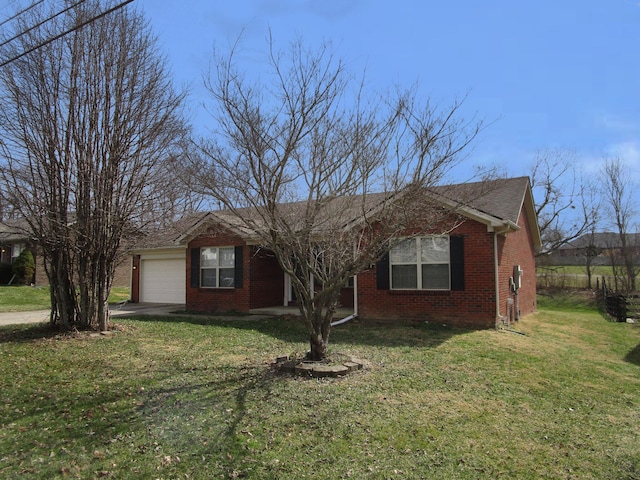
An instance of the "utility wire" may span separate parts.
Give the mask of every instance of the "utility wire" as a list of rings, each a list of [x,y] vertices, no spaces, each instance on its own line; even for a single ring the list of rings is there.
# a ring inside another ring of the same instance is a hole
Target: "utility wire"
[[[82,3],[83,3],[87,0],[81,0],[76,3],[66,8],[52,16],[42,21],[19,33],[15,35],[11,38],[7,40],[0,44],[0,47],[2,47],[8,43],[33,30],[74,8]]]
[[[53,37],[48,39],[21,53],[1,63],[0,64],[0,68],[5,66],[42,47],[51,43],[74,31],[79,29],[94,21],[107,15],[125,6],[134,0],[125,0],[119,4],[75,26]]]
[[[39,0],[28,7],[18,12],[11,17],[5,20],[0,23],[0,27],[4,25],[24,13],[38,5],[44,2],[46,0]]]

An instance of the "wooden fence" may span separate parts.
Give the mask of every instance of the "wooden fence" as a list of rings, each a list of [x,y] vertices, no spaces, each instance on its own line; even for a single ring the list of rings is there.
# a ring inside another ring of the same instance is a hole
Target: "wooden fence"
[[[609,316],[613,320],[619,322],[625,322],[629,319],[637,321],[640,317],[640,292],[636,292],[628,294],[623,294],[617,293],[609,289],[607,282],[603,280],[601,286],[598,290],[598,300],[603,309]]]
[[[608,315],[613,321],[624,322],[628,319],[632,319],[636,321],[640,320],[640,292],[636,292],[629,294],[621,294],[617,292],[614,287],[616,284],[613,276],[592,275],[591,288],[595,289],[599,305],[602,311]],[[589,288],[588,276],[584,274],[546,273],[537,273],[537,287],[540,289],[550,288],[571,289],[584,289]]]
[[[588,276],[584,274],[548,273],[547,271],[536,275],[537,283],[537,288],[562,288],[560,289],[571,288],[581,289],[592,288],[597,289],[602,281],[606,281],[609,285],[614,285],[614,277],[612,276],[592,275],[591,282],[591,288],[589,285]]]

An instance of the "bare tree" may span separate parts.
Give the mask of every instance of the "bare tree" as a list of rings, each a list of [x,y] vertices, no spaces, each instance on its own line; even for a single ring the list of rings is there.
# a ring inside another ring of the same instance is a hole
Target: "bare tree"
[[[440,182],[478,132],[479,124],[458,120],[460,103],[441,109],[418,101],[415,88],[377,101],[367,96],[362,83],[353,82],[342,63],[333,56],[326,45],[316,51],[307,51],[301,41],[294,42],[286,53],[276,51],[272,38],[269,45],[267,84],[253,84],[237,69],[235,48],[227,56],[217,55],[214,71],[209,74],[207,85],[214,101],[212,111],[217,125],[216,136],[202,144],[202,164],[198,165],[203,185],[223,210],[220,215],[257,235],[260,244],[273,252],[284,272],[289,275],[309,337],[311,358],[317,361],[326,357],[332,319],[338,304],[340,290],[353,276],[374,264],[384,253],[407,238],[428,231],[444,233],[455,227],[456,215],[433,201],[436,194],[429,189]]]
[[[136,220],[136,226],[142,226],[146,234],[151,235],[156,231],[162,230],[189,214],[203,210],[208,206],[207,197],[202,191],[190,167],[190,159],[194,158],[194,146],[190,133],[175,146],[175,150],[158,163],[158,170],[157,174],[149,178],[149,183],[145,190],[145,208]]]
[[[564,245],[588,232],[595,224],[599,207],[597,200],[597,196],[593,195],[594,183],[579,176],[576,170],[576,161],[573,153],[557,149],[540,151],[531,167],[530,176],[536,202],[536,209],[542,241],[542,247],[536,255],[541,256],[554,252]]]
[[[640,265],[638,261],[638,251],[640,247],[637,241],[638,236],[635,231],[633,221],[635,217],[637,205],[634,203],[632,193],[635,188],[629,175],[628,170],[620,158],[607,158],[603,168],[602,177],[605,193],[607,206],[618,241],[608,249],[611,259],[615,281],[625,293],[636,291],[636,277],[640,271]]]
[[[602,249],[597,246],[595,241],[596,235],[596,222],[590,228],[586,235],[588,240],[586,245],[583,249],[583,254],[585,262],[585,266],[587,277],[587,287],[592,290],[592,283],[594,260],[602,253]]]
[[[18,29],[24,33],[3,52],[5,58],[16,58],[16,52],[34,50],[7,64],[0,72],[2,99],[0,111],[0,148],[3,156],[0,171],[4,184],[3,193],[29,222],[31,233],[41,247],[51,287],[52,312],[51,323],[66,328],[108,328],[108,298],[124,235],[142,221],[147,221],[148,212],[159,205],[160,189],[168,183],[166,161],[179,155],[179,139],[187,132],[180,112],[184,95],[176,93],[171,85],[165,63],[144,18],[134,10],[125,8],[100,17],[96,14],[110,5],[96,0],[75,3],[64,15],[55,17],[46,11],[35,9],[18,18]],[[46,43],[69,29],[71,33]]]

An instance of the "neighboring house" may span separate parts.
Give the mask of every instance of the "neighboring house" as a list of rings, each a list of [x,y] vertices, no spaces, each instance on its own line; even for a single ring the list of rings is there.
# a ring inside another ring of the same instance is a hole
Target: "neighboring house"
[[[18,220],[11,219],[0,222],[0,263],[12,264],[22,251],[30,246],[31,242],[29,236],[26,232],[26,222]]]
[[[544,259],[545,265],[586,265],[588,259],[591,265],[612,265],[612,259],[620,258],[622,246],[620,235],[613,232],[597,232],[592,234],[586,234],[564,245]],[[640,234],[634,233],[625,235],[626,246],[636,264],[640,261]]]
[[[38,261],[33,242],[28,232],[28,223],[22,219],[8,219],[0,222],[0,264],[11,265],[20,255],[23,250],[30,249],[34,256],[34,260]],[[6,267],[0,274],[0,285],[7,284],[13,280],[10,267]],[[41,279],[38,275],[38,269],[36,263],[36,273],[33,278],[36,283]],[[40,269],[44,273],[44,270]]]
[[[522,177],[466,185],[481,185],[488,193],[457,211],[465,220],[447,235],[424,235],[400,245],[343,289],[340,306],[354,309],[361,319],[439,322],[463,326],[492,327],[536,310],[535,252],[540,246],[540,238],[529,179]],[[189,311],[214,312],[234,311],[247,312],[268,307],[292,306],[295,302],[289,280],[269,251],[261,247],[253,232],[240,229],[222,212],[207,212],[185,218],[148,244],[134,251],[132,263],[132,301],[139,302],[184,304]],[[418,263],[414,251],[427,251],[429,260]],[[424,276],[403,274],[418,269],[431,273]]]
[[[43,263],[43,258],[37,243],[29,232],[29,223],[23,219],[11,219],[0,222],[0,263],[8,264],[12,264],[24,249],[30,249],[34,257],[35,265],[34,284],[40,286],[48,285],[49,283]],[[116,267],[114,282],[113,286],[122,287],[130,286],[130,265],[128,261]],[[10,279],[3,282],[0,278],[0,285],[6,284]]]

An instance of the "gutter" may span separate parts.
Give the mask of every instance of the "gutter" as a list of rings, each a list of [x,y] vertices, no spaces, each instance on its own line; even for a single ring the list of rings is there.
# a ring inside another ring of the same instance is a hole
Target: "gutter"
[[[500,225],[495,225],[503,228],[499,230],[497,229],[493,230],[498,234],[505,235],[511,231],[518,231],[522,228],[511,220],[506,220],[502,222],[501,221]]]

